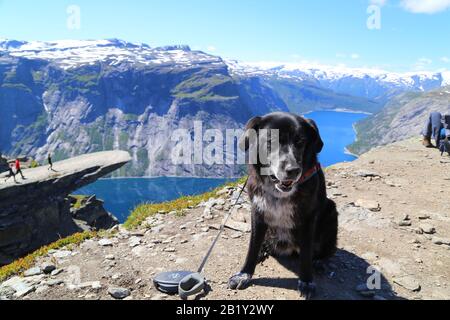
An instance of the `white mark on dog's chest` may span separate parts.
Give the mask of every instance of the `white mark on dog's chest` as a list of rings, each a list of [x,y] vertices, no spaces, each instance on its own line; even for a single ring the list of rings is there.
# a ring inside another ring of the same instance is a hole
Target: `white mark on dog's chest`
[[[269,227],[279,229],[290,230],[294,229],[295,225],[294,220],[294,208],[292,204],[287,200],[281,199],[277,199],[273,201],[268,200],[264,197],[258,196],[253,197],[253,205],[261,211],[264,215],[264,219],[266,223]]]

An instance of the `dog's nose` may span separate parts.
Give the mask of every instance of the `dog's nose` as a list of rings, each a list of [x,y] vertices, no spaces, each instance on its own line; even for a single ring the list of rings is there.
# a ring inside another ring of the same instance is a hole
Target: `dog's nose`
[[[291,179],[294,179],[298,178],[298,177],[301,173],[301,169],[299,168],[293,168],[291,169],[287,169],[286,172],[287,176]]]

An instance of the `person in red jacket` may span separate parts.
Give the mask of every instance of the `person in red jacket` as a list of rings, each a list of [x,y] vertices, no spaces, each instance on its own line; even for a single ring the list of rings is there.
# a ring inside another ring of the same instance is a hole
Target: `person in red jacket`
[[[24,179],[26,178],[24,176],[21,169],[20,160],[17,158],[15,163],[16,175],[20,174],[23,180]]]

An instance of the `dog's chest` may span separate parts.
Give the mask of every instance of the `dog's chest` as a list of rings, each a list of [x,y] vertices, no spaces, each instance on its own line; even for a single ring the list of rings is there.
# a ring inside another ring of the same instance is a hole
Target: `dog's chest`
[[[253,204],[264,216],[264,221],[270,228],[283,230],[287,231],[295,228],[294,215],[295,215],[294,208],[293,204],[287,199],[282,199],[268,198],[260,196],[255,196],[253,199]]]

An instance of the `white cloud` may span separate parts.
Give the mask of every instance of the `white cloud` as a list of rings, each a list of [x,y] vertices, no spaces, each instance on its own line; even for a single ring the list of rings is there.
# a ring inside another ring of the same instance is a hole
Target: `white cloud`
[[[450,63],[450,58],[448,57],[441,57],[441,59],[440,60],[445,63]]]
[[[214,46],[211,45],[207,47],[207,51],[213,52],[217,51],[217,48]]]
[[[360,58],[360,55],[356,53],[349,54],[345,53],[337,53],[336,56],[336,58],[341,59],[351,59],[356,60]]]
[[[380,6],[384,6],[387,2],[387,0],[370,0],[370,4]]]
[[[422,58],[418,59],[414,66],[414,69],[417,70],[424,70],[433,63],[433,60],[432,60],[428,58]]]
[[[422,13],[431,14],[443,11],[450,7],[450,0],[401,0],[401,6],[405,9],[413,13]]]

